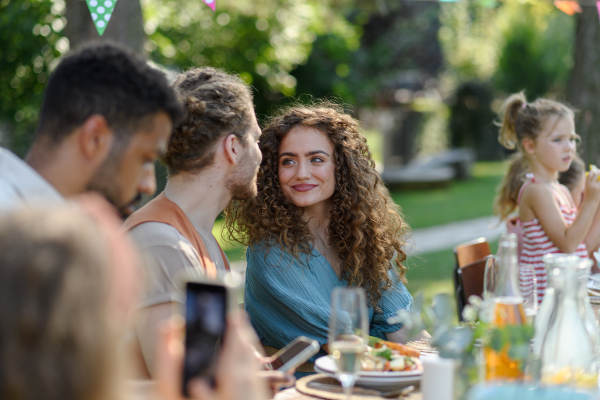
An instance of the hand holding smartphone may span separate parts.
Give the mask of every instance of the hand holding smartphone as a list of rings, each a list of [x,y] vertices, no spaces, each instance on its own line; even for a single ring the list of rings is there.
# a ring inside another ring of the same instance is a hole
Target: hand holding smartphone
[[[183,375],[182,390],[184,396],[189,397],[187,388],[190,380],[197,377],[206,378],[214,388],[215,382],[215,372],[223,338],[225,334],[227,312],[228,308],[228,297],[227,288],[223,285],[215,283],[186,282],[185,318],[185,349]]]
[[[271,369],[286,372],[294,368],[296,368],[305,362],[319,351],[319,346],[317,341],[303,336],[300,336],[285,347],[272,356],[273,359],[270,364]]]

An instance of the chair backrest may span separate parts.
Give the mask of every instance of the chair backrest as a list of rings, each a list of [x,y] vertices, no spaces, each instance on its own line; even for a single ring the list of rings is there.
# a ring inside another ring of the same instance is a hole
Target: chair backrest
[[[459,321],[462,321],[462,311],[470,294],[476,294],[471,292],[473,288],[469,288],[469,294],[465,293],[465,288],[463,284],[462,268],[477,262],[483,259],[483,271],[485,268],[485,257],[491,254],[491,250],[489,245],[484,236],[458,245],[454,248],[455,262],[453,276]],[[483,290],[483,273],[481,276],[481,290],[480,297]],[[471,271],[467,271],[467,275],[471,276]]]
[[[491,254],[491,250],[489,244],[484,237],[480,237],[480,238],[467,242],[460,244],[455,247],[454,251],[456,255],[456,259],[458,267],[461,268],[478,260],[482,259],[486,256]]]
[[[462,282],[463,294],[465,300],[467,301],[472,294],[481,297],[483,296],[485,268],[487,257],[464,266],[460,270],[460,274]]]

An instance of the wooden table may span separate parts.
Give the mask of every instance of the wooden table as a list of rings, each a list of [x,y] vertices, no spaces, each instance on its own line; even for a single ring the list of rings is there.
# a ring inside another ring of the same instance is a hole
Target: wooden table
[[[273,400],[314,400],[318,398],[311,396],[298,392],[295,388],[290,388],[279,392],[274,396]],[[419,389],[417,390],[406,397],[402,399],[411,400],[422,400],[422,394]],[[600,303],[592,302],[592,308],[596,317],[598,322],[599,315],[600,309]],[[362,396],[356,396],[351,400],[360,400]]]
[[[274,400],[314,400],[318,398],[311,396],[303,394],[299,392],[294,388],[290,388],[279,392],[274,396]],[[407,400],[422,400],[422,395],[420,391],[416,391],[403,398]],[[354,396],[351,400],[360,400],[362,396]]]

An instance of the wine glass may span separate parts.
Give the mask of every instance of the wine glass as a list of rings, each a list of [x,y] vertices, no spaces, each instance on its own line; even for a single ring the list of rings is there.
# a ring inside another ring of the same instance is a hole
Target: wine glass
[[[493,298],[495,293],[496,287],[498,283],[499,277],[499,269],[498,260],[495,255],[487,255],[486,260],[484,275],[484,281],[483,296],[484,300],[487,300]]]
[[[537,314],[539,307],[537,295],[537,279],[534,266],[526,264],[519,264],[519,283],[520,289],[523,299],[523,308],[529,324],[533,324],[534,319]]]
[[[361,288],[347,288],[337,287],[332,291],[331,312],[329,322],[328,349],[336,365],[336,378],[340,381],[347,399],[349,400],[361,366],[361,359],[368,343],[368,318],[365,291]]]

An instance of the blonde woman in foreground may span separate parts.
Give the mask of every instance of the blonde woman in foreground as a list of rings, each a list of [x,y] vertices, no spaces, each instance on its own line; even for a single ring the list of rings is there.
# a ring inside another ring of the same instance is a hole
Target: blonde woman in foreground
[[[133,394],[125,390],[126,377],[130,374],[118,344],[130,322],[130,318],[138,298],[139,267],[137,256],[120,229],[114,212],[102,201],[85,199],[83,205],[41,210],[23,210],[0,219],[0,328],[0,398],[4,400],[112,400],[134,398]],[[243,318],[230,318],[216,378],[217,386],[214,390],[205,382],[198,380],[191,382],[190,391],[195,399],[218,400],[263,400],[267,398],[264,380],[254,378],[260,366],[251,346],[256,339],[251,328]],[[157,351],[159,365],[156,384],[146,394],[147,398],[166,400],[182,400],[181,391],[182,342],[181,323],[173,321],[163,327]]]

